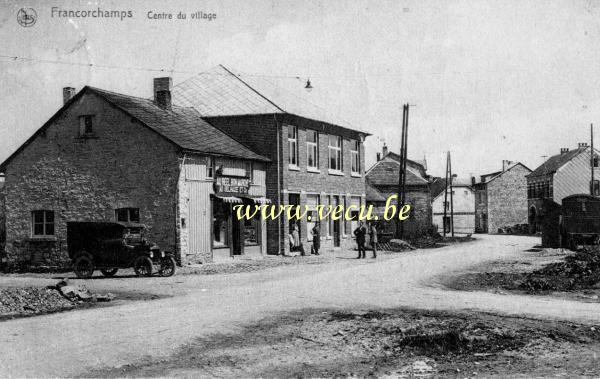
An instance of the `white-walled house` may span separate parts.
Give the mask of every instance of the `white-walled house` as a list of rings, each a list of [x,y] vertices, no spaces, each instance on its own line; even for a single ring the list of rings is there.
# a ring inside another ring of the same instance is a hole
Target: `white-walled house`
[[[439,178],[432,184],[432,202],[433,224],[437,229],[438,233],[442,234],[445,228],[448,234],[451,230],[451,219],[453,218],[454,228],[455,234],[470,234],[474,233],[475,227],[475,201],[474,192],[469,182],[465,180],[454,179],[452,189],[448,188],[447,200],[445,194],[445,178]],[[451,189],[452,193],[453,217],[451,216]],[[446,218],[444,221],[444,208],[446,208]]]

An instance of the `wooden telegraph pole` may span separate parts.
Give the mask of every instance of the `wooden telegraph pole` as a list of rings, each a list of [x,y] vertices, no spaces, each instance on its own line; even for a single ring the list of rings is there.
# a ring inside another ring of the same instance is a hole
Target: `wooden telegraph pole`
[[[451,156],[449,151],[448,153],[448,164],[449,168],[450,186],[450,220],[451,232],[451,236],[454,237],[454,225],[453,198],[453,177],[451,163]]]
[[[594,164],[594,153],[593,132],[593,124],[590,124],[590,134],[591,138],[590,149],[590,156],[591,176],[590,193],[593,197],[595,194],[595,185]]]
[[[408,116],[409,114],[409,103],[403,105],[403,116],[401,136],[400,161],[397,200],[398,209],[404,204],[406,197],[405,198],[406,180],[406,171],[407,149]],[[404,227],[402,222],[398,219],[396,221],[396,238],[402,239],[404,234]]]
[[[448,197],[448,186],[449,176],[448,178],[449,170],[449,152],[447,152],[447,160],[446,165],[445,180],[444,185],[445,183],[444,193],[445,191],[444,198],[444,202],[443,204],[444,208],[443,219],[443,235],[445,238],[446,234],[446,225]]]

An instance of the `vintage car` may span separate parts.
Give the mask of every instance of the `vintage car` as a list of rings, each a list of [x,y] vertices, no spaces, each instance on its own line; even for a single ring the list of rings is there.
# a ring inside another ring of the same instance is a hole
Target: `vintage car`
[[[91,278],[95,269],[100,269],[103,275],[109,277],[114,276],[120,268],[128,268],[133,267],[137,276],[151,276],[154,270],[154,266],[158,266],[158,273],[162,276],[173,276],[176,269],[176,263],[172,253],[161,251],[157,245],[147,241],[144,235],[146,228],[143,224],[114,222],[67,222],[67,241],[69,257],[72,261],[74,271],[79,278]]]

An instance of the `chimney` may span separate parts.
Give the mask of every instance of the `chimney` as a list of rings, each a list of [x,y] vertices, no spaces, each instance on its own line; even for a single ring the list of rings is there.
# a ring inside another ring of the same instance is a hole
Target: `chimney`
[[[76,92],[75,88],[71,87],[64,87],[63,90],[63,105],[65,104],[72,99]]]
[[[379,162],[381,159],[381,153],[377,152],[376,155],[377,162]]]
[[[506,171],[508,168],[512,163],[510,160],[503,160],[502,163],[502,172]]]
[[[581,142],[579,143],[578,144],[578,148],[584,148],[588,147],[588,143],[586,142]]]
[[[569,148],[561,148],[560,150],[560,154],[563,154],[568,152],[569,150]]]
[[[471,184],[473,187],[476,183],[476,177],[472,175],[471,176]]]
[[[154,100],[158,106],[164,109],[171,110],[171,101],[172,77],[161,77],[159,78],[154,78]]]
[[[384,143],[382,150],[382,157],[385,157],[388,153],[388,148],[386,144]]]

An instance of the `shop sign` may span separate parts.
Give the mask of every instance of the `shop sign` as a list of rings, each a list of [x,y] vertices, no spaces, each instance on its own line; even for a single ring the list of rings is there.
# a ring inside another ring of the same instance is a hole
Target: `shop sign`
[[[215,176],[214,189],[215,193],[220,194],[248,194],[250,186],[250,179],[245,177],[228,176],[220,175]]]

